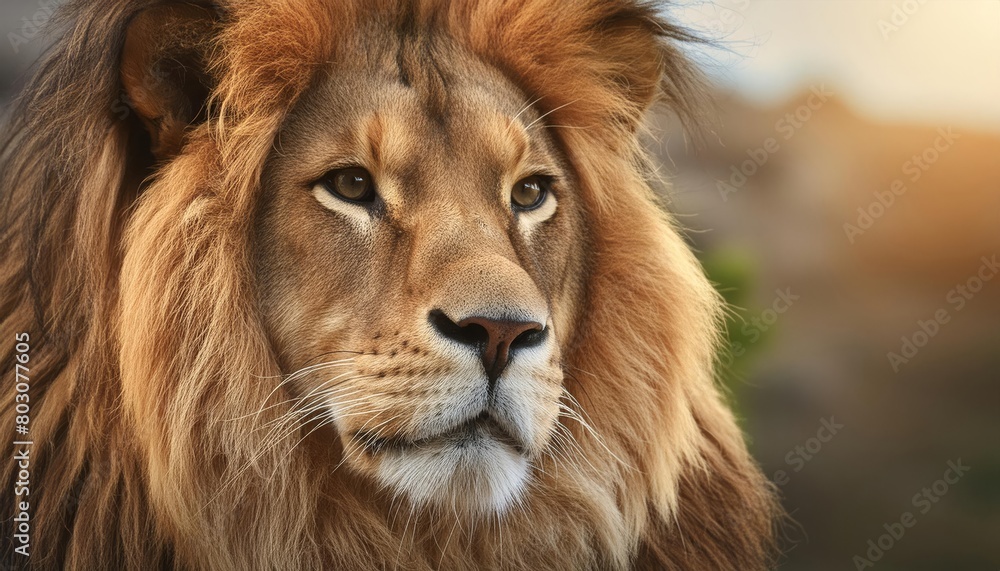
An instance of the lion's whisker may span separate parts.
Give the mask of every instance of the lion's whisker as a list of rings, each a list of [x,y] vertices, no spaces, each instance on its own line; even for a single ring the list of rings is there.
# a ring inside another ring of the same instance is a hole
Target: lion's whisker
[[[312,367],[321,366],[343,362],[353,361],[356,357],[351,357],[349,358],[312,365],[306,366],[300,369],[287,374],[269,375],[261,375],[251,374],[250,376],[257,379],[271,379],[280,378],[288,376],[292,376],[296,374]]]
[[[262,402],[262,406],[268,401],[275,392],[288,383],[309,373],[322,368],[337,365],[346,364],[352,362],[353,358],[341,360],[302,368],[291,374],[284,380],[273,388],[263,400]],[[263,408],[256,413],[258,414],[267,408]]]
[[[585,454],[569,428],[561,423],[557,423],[554,435],[557,439],[555,442],[556,446],[554,450],[555,454],[554,460],[558,459],[571,466],[577,465],[573,455],[574,450],[580,453],[580,455],[587,459]],[[558,462],[554,462],[554,465],[559,468]],[[595,467],[591,466],[592,470]]]
[[[546,117],[551,114],[570,105],[579,101],[579,98],[554,108],[548,111],[541,115],[525,127],[525,130],[530,130],[532,126],[533,126],[541,121]]]
[[[317,408],[329,407],[330,403],[326,399],[326,397],[342,394],[351,395],[361,392],[359,389],[340,387],[329,387],[320,391],[312,390],[310,394],[288,400],[283,402],[295,402],[296,404],[292,406],[286,411],[277,417],[269,421],[257,426],[257,430],[264,428],[275,423],[282,422],[286,419],[293,418],[309,412]],[[307,398],[318,400],[304,407],[302,405],[306,402]],[[372,397],[385,396],[381,393],[370,395]],[[367,376],[360,376],[349,380],[359,380]],[[346,391],[341,394],[340,391]]]
[[[326,403],[321,402],[302,410],[294,410],[272,421],[267,424],[276,423],[264,438],[262,448],[266,448],[277,442],[285,437],[279,434],[287,426],[291,425],[292,430],[286,432],[289,434],[298,426],[303,426],[316,419],[309,416],[319,412],[316,418],[320,418],[325,415],[330,415],[334,420],[365,414],[361,412],[351,412],[351,414],[336,414],[330,409]],[[360,407],[360,402],[357,406],[348,407],[347,410],[353,410]],[[376,394],[371,396],[376,397],[381,395]]]
[[[576,449],[580,456],[595,473],[600,473],[596,466],[590,461],[590,456],[585,452],[574,434],[564,425],[562,425],[567,432],[571,443]],[[624,468],[631,468],[629,465],[619,458],[600,441],[600,436],[594,432],[591,432],[596,442],[612,457],[620,463]],[[575,411],[567,408],[563,409],[569,411],[567,414],[560,413],[559,418],[570,418],[577,421],[580,425],[586,428],[586,424]]]
[[[271,449],[292,434],[295,430],[309,422],[308,416],[314,412],[320,412],[313,421],[322,418],[331,412],[325,411],[320,407],[316,407],[311,410],[295,412],[294,408],[270,422],[277,422],[261,440],[259,449],[245,464],[245,465],[223,484],[206,505],[211,503],[227,488],[252,467],[254,463]],[[300,442],[320,428],[333,421],[332,417],[322,422],[290,447],[284,458],[293,451]],[[359,376],[355,380],[367,377],[368,376]],[[306,421],[302,420],[305,415]]]
[[[624,467],[631,470],[635,469],[632,465],[621,458],[610,449],[606,444],[602,436],[578,413],[570,408],[566,407],[567,414],[561,416],[575,420],[589,433],[593,436],[595,441],[612,457],[620,463]]]
[[[559,461],[572,465],[573,461],[567,446],[571,446],[575,444],[572,434],[566,426],[559,422],[554,425],[552,436],[554,445],[553,452],[553,464],[557,470],[560,468]]]
[[[591,424],[578,412],[569,406],[559,401],[560,409],[568,413],[565,417],[574,419],[589,432],[603,449],[625,467],[631,470],[635,470],[632,465],[621,458],[608,447],[605,440]],[[563,395],[569,398],[570,402],[576,404],[582,412],[584,409],[577,399],[563,387]]]
[[[228,422],[240,420],[252,417],[258,416],[265,411],[285,405],[289,403],[294,403],[299,402],[310,396],[310,394],[300,396],[295,396],[273,404],[263,407],[252,413],[225,419],[223,421]],[[354,389],[351,387],[328,387],[311,396],[318,396],[332,391]],[[337,379],[330,379],[322,384],[328,384]]]
[[[522,114],[530,108],[542,100],[542,96],[540,96],[525,104],[517,114],[513,117],[512,121],[517,121]]]
[[[344,379],[344,377],[350,373],[344,373],[321,383],[306,394],[301,396],[292,398],[277,404],[282,404],[290,402],[295,402],[285,414],[293,414],[307,401],[311,399],[324,399],[331,396],[352,395],[361,392],[361,388],[353,387],[327,386],[339,380],[341,384],[372,377],[369,375],[361,375]],[[272,405],[266,408],[271,408],[278,405]]]

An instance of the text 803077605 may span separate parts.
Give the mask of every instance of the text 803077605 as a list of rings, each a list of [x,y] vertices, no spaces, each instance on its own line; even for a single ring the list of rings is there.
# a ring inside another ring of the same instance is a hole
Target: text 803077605
[[[30,454],[32,442],[29,436],[30,412],[30,399],[29,395],[30,383],[28,364],[30,360],[30,337],[28,333],[23,332],[16,335],[14,356],[15,362],[15,429],[16,435],[13,444],[13,452],[18,470],[13,485],[16,498],[14,518],[14,528],[13,541],[16,553],[26,557],[30,555],[30,469],[31,463]]]

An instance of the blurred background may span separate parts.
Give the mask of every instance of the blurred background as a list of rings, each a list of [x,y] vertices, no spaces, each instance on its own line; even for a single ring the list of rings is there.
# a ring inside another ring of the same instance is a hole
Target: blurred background
[[[1000,0],[677,0],[668,13],[713,43],[688,49],[711,78],[717,101],[703,146],[694,146],[666,115],[655,121],[649,145],[663,160],[663,175],[672,183],[667,198],[716,285],[733,306],[722,374],[757,458],[782,494],[783,503],[797,525],[787,531],[787,552],[779,569],[1000,570],[1000,81]],[[47,41],[42,31],[56,0],[1,0],[0,15],[0,115]]]
[[[673,121],[661,120],[652,143],[664,162],[663,174],[672,184],[668,198],[712,278],[736,310],[729,324],[729,351],[719,359],[754,453],[782,493],[784,505],[796,522],[781,569],[1000,570],[1000,219],[1000,0],[681,0],[669,13],[715,43],[689,50],[712,79],[718,100],[703,147],[689,143]]]

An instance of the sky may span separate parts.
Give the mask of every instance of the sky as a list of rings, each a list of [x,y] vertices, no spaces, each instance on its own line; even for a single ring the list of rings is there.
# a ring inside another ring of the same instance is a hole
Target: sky
[[[858,111],[878,119],[980,128],[1000,132],[1000,0],[672,0],[671,16],[715,41],[725,49],[697,50],[695,56],[719,83],[734,88],[755,102],[775,104],[811,84],[825,82]],[[0,0],[0,30],[7,39],[11,33],[22,33],[26,20],[47,18],[51,2],[39,0]],[[46,44],[41,34],[15,49],[6,42],[0,45],[0,62],[20,73]]]
[[[806,86],[821,83],[843,92],[845,100],[862,113],[882,120],[963,125],[1000,132],[1000,0],[678,0],[669,13],[677,20],[713,39],[724,49],[696,49],[694,54],[713,78],[758,103],[778,103]]]

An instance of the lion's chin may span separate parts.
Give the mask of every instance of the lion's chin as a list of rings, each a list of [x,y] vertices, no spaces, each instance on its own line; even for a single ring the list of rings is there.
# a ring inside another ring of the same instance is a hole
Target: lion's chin
[[[528,481],[530,465],[521,448],[507,438],[486,426],[471,425],[436,438],[424,440],[411,446],[389,448],[382,451],[376,474],[383,485],[404,495],[416,505],[434,507],[469,516],[482,516],[505,512],[518,502]]]

